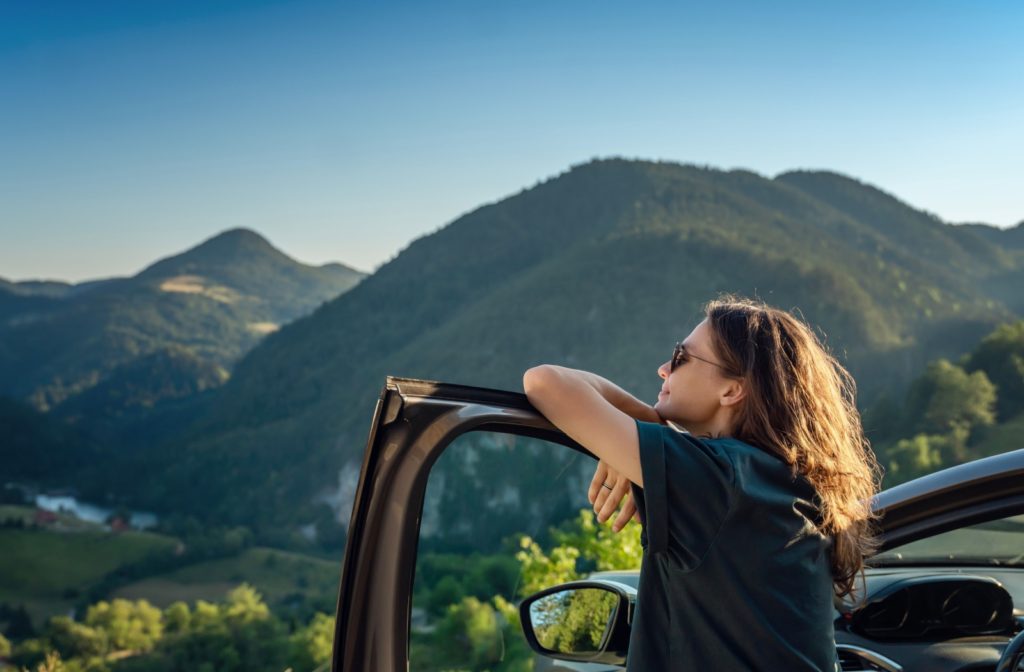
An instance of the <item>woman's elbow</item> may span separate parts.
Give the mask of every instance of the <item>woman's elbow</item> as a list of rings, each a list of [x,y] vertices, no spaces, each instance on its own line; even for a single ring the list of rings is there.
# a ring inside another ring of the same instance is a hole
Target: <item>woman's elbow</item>
[[[539,393],[545,387],[546,387],[557,374],[554,366],[545,364],[529,368],[524,372],[523,379],[523,387],[524,391],[528,396]]]

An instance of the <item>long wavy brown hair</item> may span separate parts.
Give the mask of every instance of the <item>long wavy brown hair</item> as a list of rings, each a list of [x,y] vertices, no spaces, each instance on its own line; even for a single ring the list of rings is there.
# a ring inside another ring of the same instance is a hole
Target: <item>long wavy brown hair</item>
[[[835,595],[841,597],[854,594],[858,574],[863,575],[864,560],[877,550],[876,517],[870,504],[880,485],[881,470],[863,431],[855,403],[856,383],[843,366],[830,354],[812,329],[792,314],[749,299],[726,296],[707,304],[705,310],[714,348],[733,377],[743,380],[747,394],[734,420],[733,437],[775,452],[791,467],[794,477],[800,473],[817,489],[822,517],[819,530],[833,538],[831,561]]]

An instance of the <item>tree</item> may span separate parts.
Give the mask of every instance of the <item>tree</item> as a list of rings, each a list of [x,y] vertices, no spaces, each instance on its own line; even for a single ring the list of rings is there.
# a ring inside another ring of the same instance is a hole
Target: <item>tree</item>
[[[69,672],[67,667],[62,660],[59,654],[54,652],[46,653],[45,659],[39,663],[35,671],[36,672]]]
[[[32,667],[44,661],[49,653],[52,653],[52,647],[47,639],[43,638],[33,638],[24,640],[15,645],[10,657],[9,662],[14,664],[18,670],[22,667]]]
[[[331,659],[335,630],[335,619],[327,614],[317,613],[306,627],[295,632],[290,639],[291,651],[291,668],[298,671],[308,671],[316,669]]]
[[[1024,410],[1024,320],[1013,323],[1000,325],[981,342],[967,358],[965,366],[967,371],[983,371],[997,388],[999,397],[997,407],[1000,418],[1005,420]]]
[[[2,633],[0,633],[0,660],[8,657],[11,655],[12,649],[10,642],[6,639]]]
[[[945,434],[937,435],[918,434],[912,438],[900,440],[888,453],[889,460],[886,472],[887,485],[892,485],[925,475],[944,467],[962,463],[970,459],[967,444],[969,430],[965,425],[956,426]]]
[[[85,624],[106,633],[112,650],[141,652],[152,650],[163,634],[162,612],[144,600],[133,602],[122,599],[116,599],[111,602],[101,601],[89,607],[85,619]]]
[[[504,555],[484,556],[471,565],[469,573],[462,585],[467,594],[473,595],[481,599],[489,599],[495,595],[502,595],[508,597],[513,597],[518,583],[520,566],[515,558]]]
[[[165,632],[169,635],[186,632],[189,628],[191,623],[191,613],[187,604],[181,601],[177,601],[168,606],[164,611],[163,618]]]
[[[438,617],[442,616],[446,613],[448,606],[460,602],[464,595],[464,592],[458,580],[450,574],[441,578],[431,590],[427,599],[426,604],[427,611],[431,616]]]
[[[239,623],[244,623],[267,620],[270,616],[269,608],[263,601],[261,596],[250,584],[242,584],[228,593],[226,604],[222,606],[223,614],[227,620]]]
[[[579,549],[559,545],[546,554],[529,536],[523,535],[520,540],[522,550],[515,555],[522,565],[522,579],[520,591],[521,595],[527,595],[556,584],[581,578],[581,574],[575,569],[580,554]]]
[[[498,595],[493,598],[491,603],[500,617],[502,624],[503,637],[505,648],[501,665],[495,668],[495,672],[531,672],[534,668],[534,652],[526,642],[521,625],[518,605],[511,602]]]
[[[110,648],[110,644],[107,633],[100,629],[76,622],[67,616],[57,616],[50,619],[47,630],[48,637],[53,647],[64,659],[100,657],[106,655]]]
[[[225,603],[219,605],[199,600],[184,626],[187,608],[173,605],[167,609],[176,614],[175,635],[163,638],[152,657],[141,670],[156,669],[169,672],[193,672],[206,670],[221,672],[279,672],[284,669],[289,651],[289,643],[280,620],[274,617],[258,592],[246,583],[229,592]]]
[[[23,604],[20,603],[18,607],[9,612],[9,616],[6,631],[6,635],[12,639],[18,641],[28,639],[35,637],[36,633],[35,629],[32,624],[31,618]]]
[[[449,606],[446,615],[437,626],[434,639],[436,650],[442,661],[461,667],[466,667],[474,672],[491,669],[501,658],[502,648],[502,634],[496,610],[493,606],[474,597],[465,597],[458,603]]]
[[[203,600],[197,600],[190,622],[191,630],[197,631],[222,630],[221,613],[217,605]]]
[[[984,372],[979,370],[969,374],[960,367],[941,358],[929,365],[924,375],[916,380],[909,391],[905,409],[908,424],[924,434],[944,434],[959,426],[991,425],[995,420],[994,409],[996,398],[996,389]]]
[[[577,579],[589,572],[622,569],[637,569],[642,561],[642,547],[640,541],[640,525],[630,523],[618,533],[612,531],[610,525],[598,525],[591,509],[581,509],[576,518],[559,529],[552,530],[552,537],[555,545],[549,553],[544,553],[536,542],[526,535],[520,537],[520,551],[515,555],[521,566],[520,595],[525,596],[556,584]]]

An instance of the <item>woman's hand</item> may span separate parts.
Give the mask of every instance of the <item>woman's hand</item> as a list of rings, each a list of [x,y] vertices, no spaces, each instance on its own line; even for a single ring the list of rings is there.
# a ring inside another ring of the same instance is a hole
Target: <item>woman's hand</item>
[[[631,518],[640,523],[639,515],[632,497],[631,482],[620,473],[613,469],[604,460],[599,460],[588,494],[588,499],[592,503],[599,522],[604,523],[622,505],[621,509],[612,526],[613,531],[617,532],[624,528]],[[652,406],[638,402],[628,407],[628,411],[635,419],[662,424],[668,424]],[[608,484],[611,489],[603,485]]]
[[[617,532],[624,528],[631,518],[640,522],[636,507],[631,494],[631,482],[624,476],[607,465],[604,461],[600,459],[588,492],[588,499],[593,504],[598,521],[602,523],[609,519],[622,502],[622,508],[612,526],[613,531]]]

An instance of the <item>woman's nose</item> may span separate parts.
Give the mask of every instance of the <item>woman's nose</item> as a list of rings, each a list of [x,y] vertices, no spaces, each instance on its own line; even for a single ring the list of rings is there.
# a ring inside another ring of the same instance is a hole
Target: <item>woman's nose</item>
[[[665,361],[658,369],[658,373],[659,377],[666,380],[670,372],[669,369],[669,362]]]

